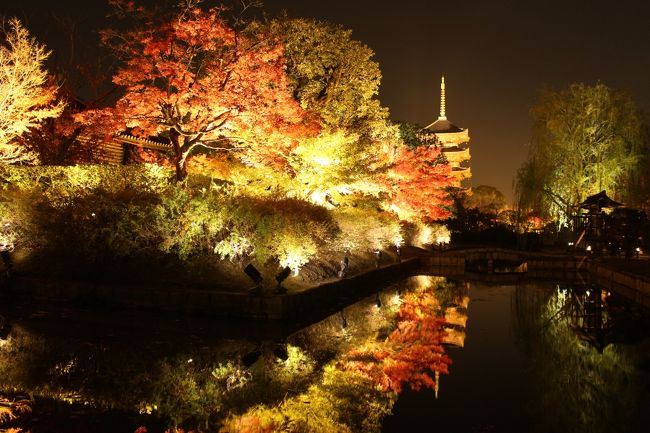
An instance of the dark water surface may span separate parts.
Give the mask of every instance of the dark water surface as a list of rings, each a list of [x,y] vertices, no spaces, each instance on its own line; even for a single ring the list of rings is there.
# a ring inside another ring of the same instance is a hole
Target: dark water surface
[[[647,312],[594,285],[539,282],[500,285],[416,275],[392,286],[309,326],[261,324],[249,321],[229,321],[133,311],[121,312],[66,306],[39,306],[16,303],[0,305],[0,312],[14,323],[11,341],[0,342],[0,396],[16,389],[14,397],[34,396],[33,413],[0,427],[15,426],[32,429],[33,433],[54,431],[131,433],[142,424],[154,433],[175,424],[217,431],[221,416],[261,403],[274,406],[320,381],[319,368],[372,341],[382,341],[393,331],[400,302],[409,291],[428,291],[435,294],[441,315],[447,315],[445,350],[452,361],[448,374],[440,374],[437,398],[432,388],[413,391],[405,384],[391,415],[383,419],[382,433],[446,431],[453,432],[650,432],[650,317]]]
[[[650,323],[646,312],[593,285],[530,283],[514,286],[471,283],[468,292],[470,299],[464,347],[448,349],[453,362],[449,375],[442,377],[438,399],[431,390],[403,392],[394,408],[394,414],[385,420],[383,433],[435,431],[480,432],[650,432]]]

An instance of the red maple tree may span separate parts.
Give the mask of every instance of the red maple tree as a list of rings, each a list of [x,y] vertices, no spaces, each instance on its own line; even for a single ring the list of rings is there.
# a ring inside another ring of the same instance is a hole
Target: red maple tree
[[[409,384],[411,389],[418,390],[424,387],[436,389],[437,384],[434,378],[439,373],[447,374],[451,360],[445,353],[442,343],[445,332],[443,328],[444,318],[439,316],[439,304],[433,293],[428,292],[405,294],[397,318],[397,327],[390,335],[386,341],[367,349],[355,350],[349,353],[341,367],[355,371],[368,378],[383,390],[400,393],[404,384]]]
[[[383,181],[389,194],[388,204],[391,210],[395,211],[401,219],[411,220],[416,219],[427,221],[442,219],[449,217],[450,213],[446,207],[451,205],[446,188],[452,185],[451,168],[441,157],[441,149],[437,146],[420,146],[412,149],[404,146],[397,149],[397,154],[394,162]]]
[[[101,134],[110,135],[128,130],[132,135],[165,137],[173,146],[177,179],[181,180],[187,175],[186,160],[197,147],[234,153],[248,163],[280,164],[295,144],[295,136],[313,131],[313,124],[289,91],[282,45],[266,35],[249,31],[237,32],[224,21],[221,8],[201,9],[191,2],[160,22],[152,22],[140,29],[121,34],[120,50],[126,63],[113,76],[113,82],[125,91],[113,107],[87,111],[76,118],[83,123],[95,125]],[[130,1],[121,5],[136,12],[142,11]]]

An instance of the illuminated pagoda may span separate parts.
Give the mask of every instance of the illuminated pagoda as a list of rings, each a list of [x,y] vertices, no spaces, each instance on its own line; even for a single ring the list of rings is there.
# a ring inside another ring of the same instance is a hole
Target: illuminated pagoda
[[[461,181],[471,178],[471,171],[467,163],[470,158],[468,129],[459,127],[450,122],[446,116],[446,97],[445,80],[443,75],[441,80],[440,93],[440,114],[437,120],[427,126],[420,131],[419,138],[426,143],[435,143],[442,146],[442,151],[447,160],[452,168],[452,173],[455,178],[455,187],[461,187]]]

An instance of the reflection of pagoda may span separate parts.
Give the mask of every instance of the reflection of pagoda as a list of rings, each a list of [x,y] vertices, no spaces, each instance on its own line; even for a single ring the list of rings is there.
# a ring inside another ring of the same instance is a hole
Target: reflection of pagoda
[[[468,319],[467,310],[469,300],[469,296],[458,296],[452,304],[444,309],[444,316],[446,325],[445,330],[446,335],[443,339],[443,343],[458,347],[464,347],[464,345],[466,334],[466,324]]]
[[[466,163],[470,158],[468,129],[460,128],[449,121],[446,116],[446,100],[444,75],[442,77],[440,91],[440,114],[437,120],[430,124],[420,131],[419,138],[424,142],[433,142],[442,146],[442,151],[447,160],[452,168],[452,173],[455,179],[455,186],[460,187],[461,181],[471,177],[471,171]]]

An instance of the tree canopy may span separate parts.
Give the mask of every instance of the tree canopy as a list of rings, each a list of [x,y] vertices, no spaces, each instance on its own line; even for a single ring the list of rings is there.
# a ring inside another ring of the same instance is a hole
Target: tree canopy
[[[361,42],[352,38],[352,31],[335,24],[305,19],[282,19],[273,21],[269,25],[271,33],[282,40],[287,61],[287,69],[294,95],[304,109],[318,113],[324,126],[335,129],[342,128],[355,131],[363,138],[378,139],[395,138],[398,132],[388,121],[388,110],[381,105],[377,97],[382,76],[378,63],[373,59],[374,51]]]
[[[641,121],[637,108],[631,98],[623,92],[612,89],[600,83],[593,86],[579,83],[559,91],[548,89],[542,90],[531,111],[534,121],[533,139],[529,151],[528,159],[517,173],[517,193],[520,207],[532,210],[565,222],[586,196],[605,190],[615,198],[621,197],[627,177],[638,164],[642,142],[642,130]]]
[[[479,186],[471,188],[471,194],[464,200],[465,207],[470,208],[476,208],[483,212],[496,213],[502,210],[506,207],[506,199],[502,192],[493,186],[485,185],[479,185]]]
[[[31,35],[18,19],[13,18],[8,21],[6,28],[0,29],[0,94],[0,163],[14,163],[34,161],[37,157],[36,153],[28,151],[15,140],[33,128],[38,128],[44,120],[58,116],[63,110],[63,103],[55,102],[57,87],[50,82],[44,63],[51,53]]]
[[[79,120],[99,126],[106,136],[129,129],[133,134],[141,136],[165,136],[173,146],[178,180],[187,175],[186,161],[196,147],[222,151],[232,151],[249,163],[283,163],[295,142],[292,134],[309,130],[309,120],[291,93],[281,44],[268,34],[238,32],[227,24],[223,17],[221,8],[201,9],[191,1],[171,14],[126,33],[109,33],[109,38],[120,38],[119,50],[124,62],[112,79],[125,92],[113,107],[81,113]],[[135,9],[131,2],[127,6]]]

